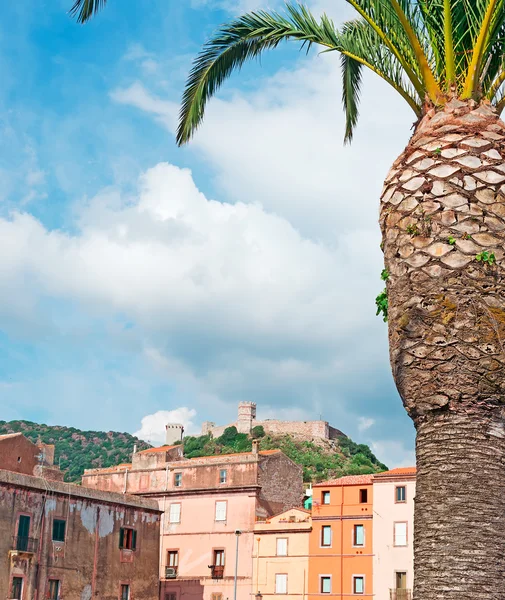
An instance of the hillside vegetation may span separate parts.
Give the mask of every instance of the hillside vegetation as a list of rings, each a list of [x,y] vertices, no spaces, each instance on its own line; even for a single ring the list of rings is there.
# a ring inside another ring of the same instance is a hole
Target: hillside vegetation
[[[280,436],[267,436],[262,426],[253,428],[251,436],[239,433],[235,427],[230,427],[225,430],[222,436],[214,439],[210,435],[197,437],[190,436],[183,438],[184,454],[187,458],[252,451],[252,439],[258,440],[260,450],[279,448],[295,462],[303,467],[304,480],[309,483],[351,474],[364,474],[378,472],[388,469],[374,455],[366,444],[357,444],[345,436],[341,436],[336,440],[319,444],[294,438],[290,435]],[[0,422],[0,434],[21,432],[33,442],[41,441],[46,444],[55,444],[55,464],[60,466],[62,470],[66,471],[65,480],[71,482],[79,482],[85,469],[111,466],[131,461],[132,449],[136,443],[138,450],[147,449],[150,445],[127,433],[90,431],[82,431],[73,427],[51,426],[25,421]]]
[[[386,466],[378,460],[366,444],[357,444],[345,436],[339,436],[337,440],[318,443],[298,439],[290,435],[280,436],[268,436],[261,425],[254,428],[251,435],[238,433],[236,427],[232,426],[226,429],[221,437],[213,439],[210,435],[195,437],[186,437],[183,442],[185,456],[189,458],[203,456],[251,451],[253,438],[258,440],[260,450],[279,448],[296,463],[302,466],[305,482],[315,482],[347,475],[367,474],[387,470]]]
[[[113,466],[120,463],[131,462],[131,457],[134,445],[140,450],[150,448],[150,445],[127,433],[90,431],[82,431],[73,427],[51,426],[21,420],[8,422],[0,421],[0,434],[21,432],[35,444],[39,439],[43,443],[55,445],[55,464],[60,466],[62,470],[66,471],[65,480],[71,482],[79,482],[85,469]]]

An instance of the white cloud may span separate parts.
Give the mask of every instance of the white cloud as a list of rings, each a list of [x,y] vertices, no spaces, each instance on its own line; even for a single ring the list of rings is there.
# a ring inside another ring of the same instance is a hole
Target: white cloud
[[[402,441],[397,441],[385,439],[383,440],[376,440],[371,442],[370,446],[374,454],[378,457],[380,461],[387,465],[389,469],[400,467],[414,466],[416,463],[415,452]]]
[[[195,429],[193,420],[196,415],[196,411],[187,407],[180,407],[169,411],[161,410],[142,418],[140,429],[133,434],[135,436],[154,445],[165,443],[165,425],[170,423],[177,424],[182,424],[184,427],[185,434],[195,433]]]
[[[361,433],[371,428],[375,423],[375,419],[371,418],[364,417],[360,417],[358,420],[358,431]]]

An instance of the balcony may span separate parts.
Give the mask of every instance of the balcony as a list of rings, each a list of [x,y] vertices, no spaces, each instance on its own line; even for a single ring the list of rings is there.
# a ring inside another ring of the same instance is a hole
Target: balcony
[[[397,588],[399,589],[390,589],[390,600],[412,600],[412,590],[408,589],[401,589]]]
[[[166,566],[165,569],[165,579],[173,579],[177,577],[178,569],[177,567],[170,566]]]
[[[31,553],[35,553],[38,548],[38,540],[34,538],[21,536],[14,536],[12,542],[11,550],[15,552]]]
[[[212,579],[223,579],[224,575],[224,566],[211,565],[210,567],[211,571],[211,575]]]

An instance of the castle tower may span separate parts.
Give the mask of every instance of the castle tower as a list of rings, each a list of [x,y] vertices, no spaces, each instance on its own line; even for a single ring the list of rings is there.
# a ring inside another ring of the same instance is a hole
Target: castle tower
[[[184,430],[183,424],[174,424],[170,423],[166,425],[166,436],[165,441],[166,445],[173,445],[175,442],[182,441]]]
[[[244,433],[249,434],[251,431],[253,426],[253,422],[256,418],[256,403],[252,402],[240,402],[238,408],[238,414],[237,429],[239,433]]]

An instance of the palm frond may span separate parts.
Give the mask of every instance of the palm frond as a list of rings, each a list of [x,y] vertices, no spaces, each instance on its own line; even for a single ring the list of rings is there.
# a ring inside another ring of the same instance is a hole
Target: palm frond
[[[346,120],[344,142],[351,142],[353,137],[353,132],[358,120],[359,114],[358,106],[362,79],[362,70],[363,66],[360,62],[343,53],[341,55],[342,81],[342,100],[344,108]]]
[[[76,18],[77,22],[81,24],[85,23],[106,6],[108,0],[75,0],[75,1],[69,12],[72,17]]]
[[[317,44],[333,51],[337,48],[338,39],[336,30],[331,20],[324,16],[318,22],[304,6],[287,5],[288,16],[262,11],[247,14],[222,27],[205,45],[193,64],[183,95],[177,139],[178,144],[187,143],[203,118],[206,104],[210,97],[215,94],[226,78],[235,70],[239,70],[246,61],[260,56],[265,50],[277,47],[284,40],[295,40],[309,46]]]

